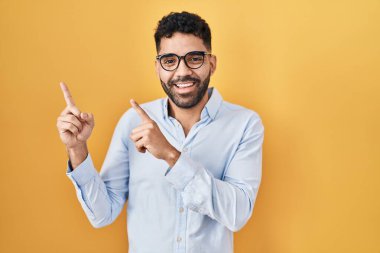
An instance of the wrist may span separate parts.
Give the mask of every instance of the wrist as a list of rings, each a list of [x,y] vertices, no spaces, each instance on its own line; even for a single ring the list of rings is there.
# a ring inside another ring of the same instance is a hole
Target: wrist
[[[171,168],[172,167],[173,167],[179,158],[181,154],[177,149],[173,148],[172,150],[167,153],[167,156],[165,160]]]
[[[73,169],[74,169],[85,160],[88,154],[87,144],[85,143],[72,147],[67,147],[67,151],[69,158],[71,164]]]

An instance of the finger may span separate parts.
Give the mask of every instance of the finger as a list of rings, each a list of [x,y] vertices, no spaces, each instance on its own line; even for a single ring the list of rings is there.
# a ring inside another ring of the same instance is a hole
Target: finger
[[[83,128],[83,127],[81,122],[77,119],[77,117],[71,114],[66,114],[68,115],[61,116],[57,119],[60,121],[71,123],[75,125],[81,132]]]
[[[92,113],[81,113],[81,119],[91,126],[92,127],[94,127],[95,123],[94,121],[94,117]]]
[[[60,82],[60,86],[63,93],[64,97],[65,100],[67,105],[70,106],[75,106],[75,104],[70,92],[67,86],[62,82]]]
[[[79,132],[78,128],[74,125],[70,123],[66,122],[59,121],[57,124],[58,129],[60,133],[70,132],[71,133],[75,135],[77,135]]]
[[[137,150],[142,153],[145,153],[147,149],[144,147],[140,148],[137,149]]]
[[[147,135],[149,130],[144,130],[131,134],[130,135],[131,140],[135,142],[140,140],[142,138]]]
[[[139,152],[144,153],[146,152],[146,147],[144,145],[144,141],[145,140],[141,139],[135,143],[136,148]]]
[[[137,127],[132,130],[132,133],[136,133],[143,130],[150,129],[154,129],[155,125],[155,122],[153,121],[145,123],[144,123],[141,125]]]
[[[75,134],[79,133],[79,129],[74,125],[72,123],[60,121],[58,122],[57,123],[57,127],[58,129],[61,133],[69,131],[70,132],[74,134]]]
[[[147,121],[151,121],[151,120],[147,113],[141,108],[137,102],[132,99],[131,98],[130,102],[132,106],[136,111],[139,115],[142,120],[142,121],[147,122]]]
[[[81,113],[79,109],[75,106],[71,106],[73,105],[69,106],[68,106],[62,111],[61,116],[70,114],[75,115],[78,119],[78,120],[82,121],[81,116],[80,118]]]

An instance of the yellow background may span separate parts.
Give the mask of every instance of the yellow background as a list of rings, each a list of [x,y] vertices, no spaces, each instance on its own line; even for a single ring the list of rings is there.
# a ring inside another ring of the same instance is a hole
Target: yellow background
[[[24,1],[0,0],[0,57],[1,113],[0,150],[1,158],[0,191],[0,252],[128,252],[125,208],[114,224],[98,230],[91,227],[77,200],[73,186],[65,174],[66,154],[56,129],[56,119],[65,106],[58,81],[66,81],[80,110],[94,113],[96,126],[88,145],[96,166],[100,170],[115,125],[122,113],[130,107],[128,100],[133,98],[142,103],[165,95],[154,73],[154,58],[155,54],[153,34],[158,20],[169,12],[185,10],[198,13],[210,24],[213,37],[213,53],[218,56],[218,68],[210,84],[218,88],[225,100],[251,108],[261,114],[265,127],[263,178],[252,219],[235,237],[235,252],[289,253],[308,252],[380,252],[380,117],[380,0],[348,1],[272,1],[213,1],[197,0],[163,1],[157,0],[125,1]]]

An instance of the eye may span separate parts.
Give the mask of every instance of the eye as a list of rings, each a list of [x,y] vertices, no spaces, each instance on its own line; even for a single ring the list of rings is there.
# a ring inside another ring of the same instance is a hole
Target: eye
[[[169,64],[174,62],[174,60],[172,59],[165,59],[164,62],[165,64]]]
[[[193,62],[197,62],[202,61],[202,58],[204,57],[198,56],[194,56],[192,57],[191,58],[192,63]]]
[[[167,65],[172,65],[176,63],[178,59],[174,56],[165,56],[164,58],[163,56],[161,60],[162,64]]]
[[[191,64],[197,64],[202,63],[203,59],[203,55],[197,54],[189,54],[187,57],[187,62]]]

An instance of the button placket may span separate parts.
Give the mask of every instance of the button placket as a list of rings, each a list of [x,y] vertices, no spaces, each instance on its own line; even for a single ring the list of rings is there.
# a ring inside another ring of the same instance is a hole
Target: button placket
[[[180,198],[178,211],[179,221],[179,228],[178,233],[176,238],[177,246],[179,252],[185,252],[185,239],[187,218],[187,214],[186,210],[183,206],[183,203],[182,198]]]

